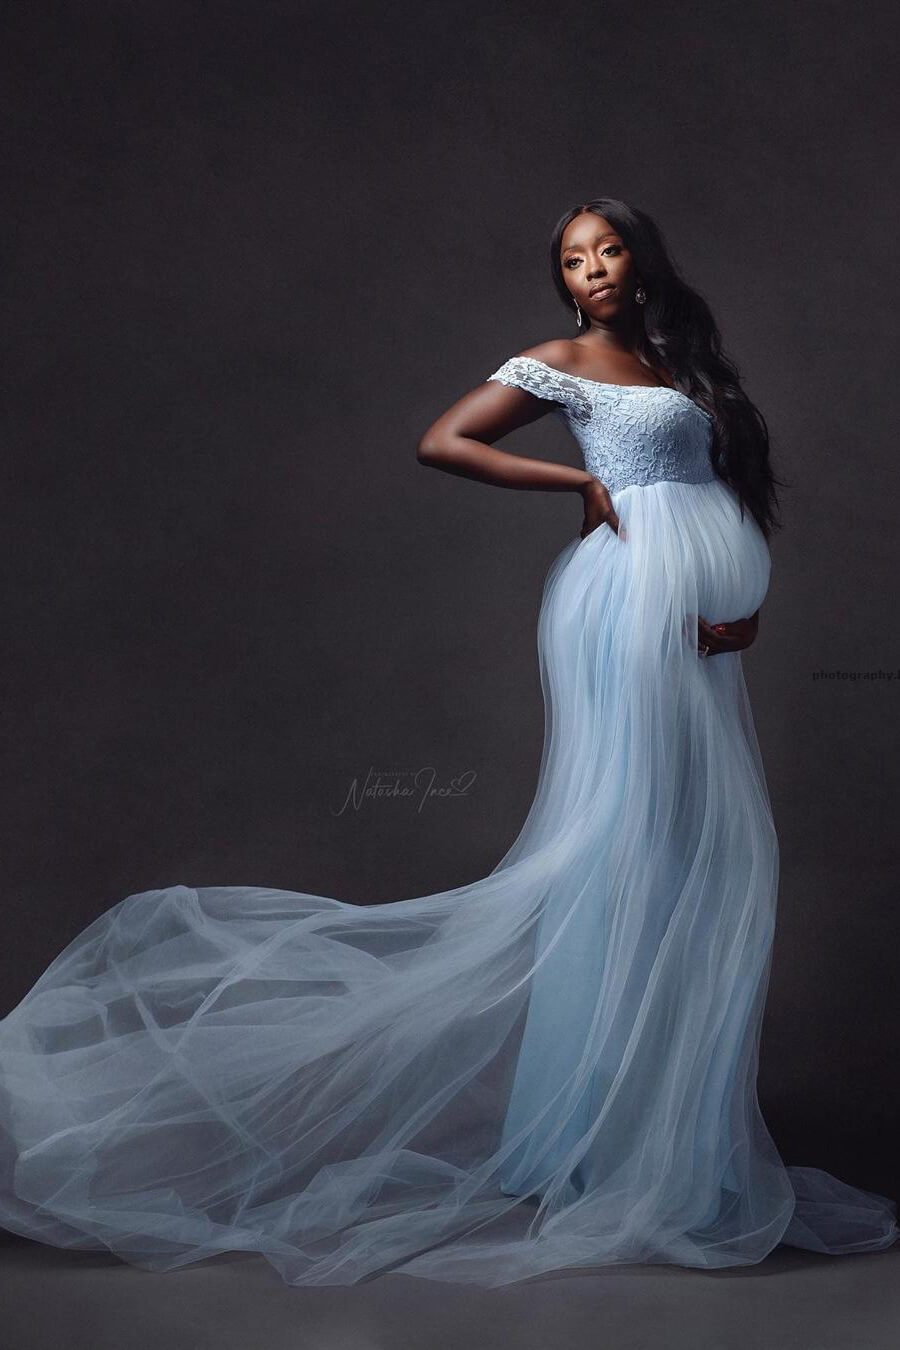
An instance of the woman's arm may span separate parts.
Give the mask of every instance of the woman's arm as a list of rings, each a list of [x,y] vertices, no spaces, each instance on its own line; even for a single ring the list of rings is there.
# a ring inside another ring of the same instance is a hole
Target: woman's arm
[[[559,463],[521,456],[496,449],[492,443],[514,430],[537,420],[551,410],[553,404],[516,387],[494,382],[487,382],[462,397],[435,421],[422,436],[417,447],[417,458],[421,464],[492,485],[529,490],[572,491],[580,493],[586,509],[582,536],[605,521],[618,531],[618,520],[605,485],[588,471]]]

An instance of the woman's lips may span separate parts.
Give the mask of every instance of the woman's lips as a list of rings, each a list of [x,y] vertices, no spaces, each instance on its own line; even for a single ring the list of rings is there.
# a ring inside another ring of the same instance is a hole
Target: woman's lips
[[[608,298],[617,288],[612,284],[606,285],[590,294],[589,298],[596,300]]]

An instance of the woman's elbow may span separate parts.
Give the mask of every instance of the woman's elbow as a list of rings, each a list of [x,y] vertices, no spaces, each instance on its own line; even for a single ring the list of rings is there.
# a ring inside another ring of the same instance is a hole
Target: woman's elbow
[[[420,440],[417,447],[417,459],[419,463],[428,466],[437,467],[447,462],[451,456],[447,442],[440,438],[432,436],[427,433]]]

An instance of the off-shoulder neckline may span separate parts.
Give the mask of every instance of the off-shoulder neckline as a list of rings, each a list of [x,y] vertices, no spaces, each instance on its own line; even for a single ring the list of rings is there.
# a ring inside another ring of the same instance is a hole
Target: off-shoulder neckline
[[[525,360],[540,365],[552,373],[603,387],[627,389],[666,389],[677,394],[682,392],[673,387],[663,384],[654,386],[646,385],[633,385],[614,382],[606,382],[593,379],[554,367],[540,359],[532,356],[522,355],[513,359]]]
[[[613,382],[605,382],[596,380],[556,368],[536,357],[524,355],[520,355],[511,359],[524,360],[538,365],[555,375],[576,380],[599,387],[623,390],[635,390],[666,391],[686,400],[704,416],[711,420],[709,413],[687,395],[671,386],[663,384],[654,386],[646,385],[632,385]]]

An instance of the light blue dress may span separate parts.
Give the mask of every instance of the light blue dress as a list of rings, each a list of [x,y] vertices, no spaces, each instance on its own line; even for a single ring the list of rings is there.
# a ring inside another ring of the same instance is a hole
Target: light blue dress
[[[538,650],[546,710],[544,751],[534,800],[516,843],[487,877],[452,890],[371,907],[278,888],[173,886],[127,897],[83,930],[0,1025],[0,1226],[59,1247],[108,1250],[143,1268],[166,1271],[229,1249],[260,1253],[293,1285],[348,1284],[387,1271],[496,1287],[548,1271],[627,1262],[712,1268],[758,1262],[780,1242],[831,1254],[887,1249],[899,1236],[896,1203],[808,1167],[785,1167],[763,1122],[756,1094],[758,1049],[777,907],[778,845],[739,654],[698,657],[696,615],[715,623],[752,615],[767,594],[771,559],[762,531],[710,465],[711,420],[686,394],[663,387],[609,385],[564,374],[531,357],[511,357],[491,377],[549,402],[579,441],[586,466],[608,485],[621,523],[569,541],[548,571],[539,619]]]

